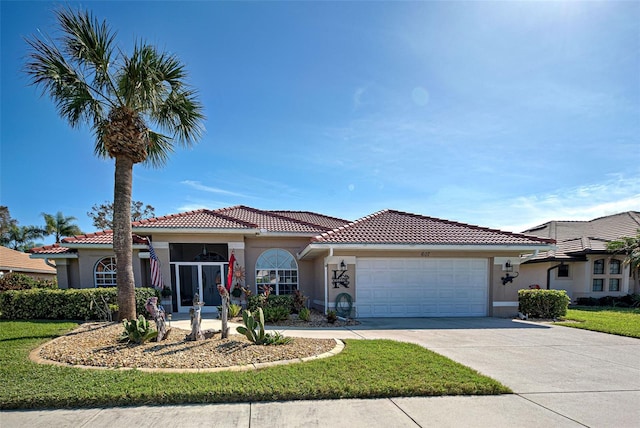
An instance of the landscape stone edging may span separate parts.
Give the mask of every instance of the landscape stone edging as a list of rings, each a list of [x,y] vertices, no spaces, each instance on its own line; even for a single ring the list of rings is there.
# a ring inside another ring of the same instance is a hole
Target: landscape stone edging
[[[39,364],[45,364],[84,369],[92,370],[136,370],[144,372],[173,373],[200,373],[230,371],[242,371],[257,370],[274,366],[292,364],[304,362],[331,357],[336,355],[343,351],[345,345],[342,340],[334,338],[336,345],[332,350],[321,354],[299,358],[260,363],[253,363],[245,365],[238,365],[234,366],[196,369],[192,368],[149,368],[145,367],[141,368],[131,367],[112,367],[96,366],[78,365],[42,358],[39,353],[43,347],[64,337],[60,336],[33,349],[29,355],[29,359],[33,362]]]

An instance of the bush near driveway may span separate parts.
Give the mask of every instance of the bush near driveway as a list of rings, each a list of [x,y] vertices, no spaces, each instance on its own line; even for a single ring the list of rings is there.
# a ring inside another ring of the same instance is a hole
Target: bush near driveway
[[[573,322],[559,322],[555,324],[576,328],[578,328],[636,338],[640,338],[640,309],[604,307],[573,307],[567,311],[565,319]]]
[[[288,365],[280,365],[258,370],[241,372],[235,371],[187,373],[152,373],[135,370],[88,370],[76,368],[36,364],[27,359],[29,352],[40,344],[74,328],[76,323],[53,321],[0,321],[0,408],[7,409],[29,408],[76,407],[267,401],[415,396],[466,395],[483,395],[511,393],[509,389],[498,382],[417,345],[386,340],[347,340],[345,349],[334,357]]]
[[[518,290],[519,306],[519,311],[524,314],[534,318],[555,319],[565,315],[570,301],[570,299],[565,290],[544,290],[538,289],[528,290]]]

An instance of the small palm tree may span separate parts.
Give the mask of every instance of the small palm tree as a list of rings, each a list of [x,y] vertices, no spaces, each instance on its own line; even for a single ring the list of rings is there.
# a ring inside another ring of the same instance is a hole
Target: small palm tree
[[[159,51],[154,47],[139,41],[129,56],[115,47],[115,34],[104,21],[100,22],[89,12],[62,8],[55,13],[61,34],[57,39],[34,36],[26,40],[29,48],[25,69],[31,84],[41,88],[55,103],[59,115],[75,128],[86,123],[95,133],[94,152],[100,157],[115,159],[113,243],[116,260],[119,314],[120,318],[136,319],[133,269],[132,264],[132,234],[130,218],[133,166],[138,162],[157,167],[164,164],[176,143],[188,147],[200,139],[203,131],[203,108],[197,97],[197,93],[185,83],[186,73],[183,64],[173,55]]]
[[[42,213],[45,221],[45,230],[48,235],[55,234],[55,243],[60,243],[60,239],[63,237],[82,234],[82,232],[78,226],[71,223],[77,219],[72,216],[64,216],[62,212],[58,211],[56,215]]]
[[[635,274],[640,273],[640,229],[638,229],[636,237],[623,237],[614,241],[610,241],[607,245],[607,250],[614,253],[624,254],[626,257],[623,264],[629,265],[631,270]]]

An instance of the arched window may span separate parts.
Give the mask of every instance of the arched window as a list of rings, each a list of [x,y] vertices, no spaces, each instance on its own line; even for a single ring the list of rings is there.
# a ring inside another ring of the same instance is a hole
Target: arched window
[[[256,283],[258,292],[261,292],[261,286],[268,285],[272,287],[272,292],[277,295],[284,294],[292,294],[298,287],[298,268],[295,258],[288,252],[281,249],[270,249],[262,253],[258,258],[256,264]]]
[[[116,287],[116,262],[115,257],[106,257],[99,260],[96,264],[94,270],[94,281],[95,287]]]

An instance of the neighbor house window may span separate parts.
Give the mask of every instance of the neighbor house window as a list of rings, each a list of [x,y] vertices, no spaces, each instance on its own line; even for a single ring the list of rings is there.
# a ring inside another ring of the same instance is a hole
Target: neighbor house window
[[[605,260],[603,259],[599,259],[594,261],[594,265],[593,274],[597,274],[596,275],[600,274],[604,274],[604,268]]]
[[[271,249],[262,253],[258,258],[256,264],[256,284],[258,292],[261,292],[264,285],[270,285],[273,294],[292,294],[298,287],[298,267],[296,261],[288,251],[280,249]]]
[[[609,266],[610,267],[609,272],[609,273],[613,275],[617,275],[621,274],[621,264],[620,260],[612,259]]]
[[[106,257],[101,259],[96,263],[94,271],[94,281],[95,287],[116,287],[116,262],[115,257]]]
[[[568,278],[569,276],[569,266],[564,264],[562,264],[558,266],[558,272],[557,274],[558,278]]]
[[[620,291],[620,279],[616,278],[613,278],[609,279],[609,291]]]
[[[604,280],[602,279],[594,279],[593,282],[593,286],[592,290],[595,292],[603,291],[603,284]]]
[[[592,292],[602,292],[606,291],[613,292],[617,292],[621,291],[622,277],[622,264],[620,260],[612,258],[610,259],[598,259],[593,261]]]

